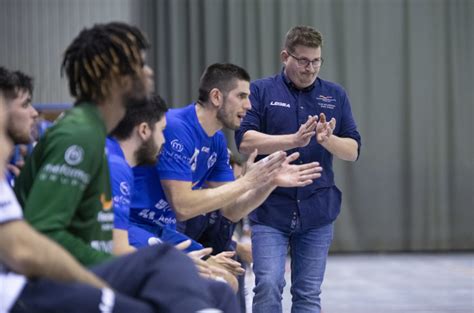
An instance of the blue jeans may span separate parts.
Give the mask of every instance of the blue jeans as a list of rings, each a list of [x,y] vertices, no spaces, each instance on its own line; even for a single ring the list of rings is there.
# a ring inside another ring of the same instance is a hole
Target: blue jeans
[[[257,224],[252,226],[252,250],[254,263],[253,268],[256,277],[253,302],[253,313],[277,313],[282,312],[282,293],[286,282],[284,278],[286,257],[289,247],[291,259],[291,277],[292,313],[319,313],[321,309],[320,288],[323,280],[328,252],[333,236],[333,224],[302,231],[300,221],[296,219],[291,230],[287,232],[281,231],[271,227]]]

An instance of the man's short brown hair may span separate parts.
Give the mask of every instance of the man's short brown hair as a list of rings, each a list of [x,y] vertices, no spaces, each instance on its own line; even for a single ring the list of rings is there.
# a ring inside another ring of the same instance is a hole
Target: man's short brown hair
[[[284,48],[290,52],[294,52],[295,46],[302,46],[314,48],[322,47],[323,41],[321,33],[312,27],[308,26],[299,25],[294,27],[287,32],[285,39]]]

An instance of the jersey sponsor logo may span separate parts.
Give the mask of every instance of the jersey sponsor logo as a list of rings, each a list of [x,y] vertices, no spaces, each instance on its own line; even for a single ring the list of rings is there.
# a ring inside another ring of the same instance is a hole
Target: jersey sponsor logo
[[[62,184],[69,184],[73,186],[80,184],[83,186],[87,185],[90,181],[90,175],[84,171],[80,169],[73,168],[65,164],[60,165],[46,164],[39,176],[40,180],[44,180],[57,181],[60,177],[59,182]]]
[[[97,215],[97,221],[100,223],[110,223],[114,221],[114,214],[111,212],[105,212],[99,211]]]
[[[91,247],[94,249],[99,251],[111,253],[112,251],[113,242],[112,241],[100,240],[94,240],[90,242]]]
[[[118,195],[117,195],[113,197],[113,203],[115,207],[121,207],[123,206],[128,207],[130,204],[130,200],[128,196]]]
[[[161,199],[155,204],[155,208],[159,210],[167,210],[167,212],[170,208],[170,207],[168,202],[162,199]]]
[[[130,195],[130,188],[129,184],[125,181],[121,181],[119,187],[120,191],[123,195],[128,196]]]
[[[182,143],[180,143],[178,139],[175,139],[171,141],[170,144],[173,150],[174,150],[178,152],[182,152],[184,148],[184,147]]]
[[[66,163],[72,166],[76,166],[82,162],[84,156],[84,152],[83,148],[77,145],[73,145],[68,148],[67,149],[64,155],[64,160],[65,158]]]
[[[217,160],[217,153],[215,152],[214,151],[208,159],[207,164],[209,170],[216,162]]]
[[[160,215],[160,218],[159,216],[158,221],[154,221],[155,224],[160,225],[164,225],[162,224],[169,225],[175,225],[176,223],[176,219],[177,218],[168,216]]]
[[[103,210],[106,211],[111,210],[113,205],[113,200],[111,199],[107,199],[105,194],[103,192],[100,197],[100,201],[102,205]]]
[[[178,153],[174,151],[162,150],[160,157],[165,158],[169,158],[174,160],[177,162],[181,162],[190,163],[190,158],[180,153]]]
[[[114,226],[113,221],[114,223],[114,212],[110,211],[106,212],[100,210],[97,214],[97,221],[100,225],[102,233],[103,232],[109,232],[113,230]]]
[[[271,101],[270,104],[272,106],[276,106],[289,108],[291,107],[290,104],[282,102],[276,101]]]

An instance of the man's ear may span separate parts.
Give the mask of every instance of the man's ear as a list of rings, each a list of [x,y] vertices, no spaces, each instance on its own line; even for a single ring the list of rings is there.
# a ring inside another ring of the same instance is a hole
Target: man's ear
[[[136,126],[136,131],[139,137],[144,141],[148,140],[149,137],[151,133],[151,130],[149,126],[146,122],[143,122]]]
[[[286,63],[288,59],[289,55],[287,51],[286,50],[282,50],[280,54],[280,59],[282,63],[286,65]]]
[[[218,89],[217,88],[213,88],[209,93],[209,97],[211,104],[212,102],[213,107],[218,108],[222,105],[223,100],[223,96],[222,92]]]

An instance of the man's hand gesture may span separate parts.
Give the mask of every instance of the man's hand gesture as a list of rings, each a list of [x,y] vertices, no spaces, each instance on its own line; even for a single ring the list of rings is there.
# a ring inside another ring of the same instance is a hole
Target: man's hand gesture
[[[314,179],[319,178],[323,169],[320,167],[318,162],[314,162],[306,164],[289,164],[299,158],[299,153],[295,152],[286,158],[274,179],[274,184],[280,187],[303,187],[308,185],[312,183]]]
[[[316,128],[316,133],[317,141],[320,145],[328,141],[330,136],[332,135],[336,125],[336,121],[333,117],[329,122],[326,122],[326,117],[324,113],[321,113]]]
[[[294,140],[296,147],[303,147],[308,145],[311,139],[316,133],[316,129],[318,117],[316,116],[308,116],[308,118],[306,122],[300,126],[299,130],[295,133],[294,134]]]

